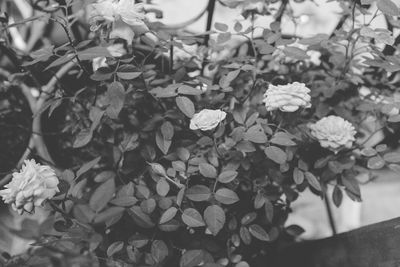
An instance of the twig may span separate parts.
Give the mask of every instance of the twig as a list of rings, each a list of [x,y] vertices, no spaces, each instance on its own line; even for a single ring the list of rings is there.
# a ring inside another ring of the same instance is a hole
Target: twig
[[[34,116],[32,124],[32,133],[30,138],[29,143],[27,148],[18,162],[16,168],[19,169],[22,165],[25,159],[27,159],[33,149],[36,149],[39,156],[49,163],[54,163],[48,151],[47,147],[45,143],[42,135],[41,124],[41,117],[41,115]],[[49,97],[56,87],[55,86],[61,77],[62,77],[77,63],[74,61],[70,61],[61,68],[59,70],[50,80],[46,85],[42,87],[41,94],[33,107],[33,104],[31,104],[32,113],[34,114],[40,110],[45,102]],[[12,176],[11,173],[3,178],[0,182],[0,187],[9,182]],[[30,96],[29,88],[22,86],[22,91],[29,100]]]

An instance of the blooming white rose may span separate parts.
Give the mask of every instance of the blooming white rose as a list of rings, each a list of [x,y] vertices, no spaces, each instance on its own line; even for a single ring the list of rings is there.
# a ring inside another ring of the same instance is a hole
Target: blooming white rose
[[[311,107],[311,98],[309,94],[310,93],[310,89],[306,87],[304,83],[295,82],[290,84],[274,86],[275,85],[270,84],[266,92],[265,92],[263,101],[268,111],[279,109],[285,112],[293,112],[297,110],[301,107],[307,108]]]
[[[135,0],[99,0],[95,3],[90,5],[91,11],[89,15],[89,21],[92,25],[91,29],[96,31],[99,23],[106,22],[113,24],[113,29],[110,34],[110,38],[118,37],[127,40],[128,43],[131,43],[134,37],[135,33],[140,34],[150,31],[149,30],[145,23],[145,15],[144,4],[135,4]]]
[[[356,132],[352,124],[340,117],[331,115],[332,116],[325,117],[321,119],[314,124],[309,124],[308,126],[311,130],[311,135],[318,139],[322,147],[327,148],[337,153],[340,149],[345,148],[350,148],[355,140],[355,136]]]
[[[225,112],[221,110],[217,110],[203,109],[203,110],[193,116],[190,122],[190,129],[193,130],[199,130],[197,129],[204,131],[211,130],[217,127],[219,123],[225,119],[226,118],[226,114]]]
[[[41,206],[44,200],[52,198],[59,190],[57,186],[59,182],[54,170],[48,166],[44,165],[38,164],[33,160],[25,160],[22,168],[20,172],[14,172],[10,183],[6,185],[4,190],[0,190],[0,195],[3,199],[5,203],[11,203],[13,209],[17,211],[21,215],[24,211],[33,212],[36,206]]]

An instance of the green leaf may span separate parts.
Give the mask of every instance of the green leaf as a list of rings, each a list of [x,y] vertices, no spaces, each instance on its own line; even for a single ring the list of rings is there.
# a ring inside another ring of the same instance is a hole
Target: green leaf
[[[382,157],[378,155],[379,156],[375,156],[369,159],[367,163],[367,167],[370,169],[375,170],[383,168],[385,166],[385,162],[383,158]]]
[[[161,224],[159,224],[158,228],[162,231],[166,232],[170,232],[177,231],[182,225],[178,220],[174,219],[171,220],[165,223]]]
[[[193,102],[188,98],[184,96],[179,96],[177,97],[176,98],[176,103],[178,107],[187,117],[192,118],[195,112],[195,108]]]
[[[257,224],[254,224],[249,227],[249,232],[256,238],[262,241],[270,241],[270,239],[267,233],[261,226]]]
[[[125,90],[123,86],[120,82],[114,82],[109,85],[107,92],[107,97],[109,102],[109,106],[107,107],[106,112],[109,117],[113,119],[118,119],[119,114],[123,107],[125,99]]]
[[[281,149],[275,146],[268,146],[264,151],[267,157],[273,161],[279,164],[282,164],[286,162],[287,158],[287,156],[285,152]]]
[[[112,56],[106,47],[102,47],[98,46],[97,47],[93,47],[83,50],[77,52],[77,54],[80,60],[93,60],[94,58],[101,57],[110,57]]]
[[[136,204],[138,200],[135,197],[131,196],[123,196],[114,199],[110,201],[111,204],[122,207],[128,207],[132,206]]]
[[[174,134],[174,128],[172,124],[168,121],[167,121],[162,124],[160,129],[161,129],[162,136],[167,140],[171,140],[173,138]]]
[[[285,133],[281,132],[280,132],[276,134],[275,134],[271,140],[269,141],[272,143],[283,146],[296,146],[296,143],[293,141],[291,139],[289,135]]]
[[[396,152],[388,152],[390,153],[386,153],[383,157],[383,158],[386,162],[393,163],[399,163],[400,161],[400,153]]]
[[[167,175],[165,168],[160,164],[158,163],[149,163],[150,166],[153,172],[158,175],[162,177],[166,177]]]
[[[297,47],[291,46],[286,46],[283,50],[284,54],[289,57],[300,60],[308,59],[310,57],[305,53],[307,52]]]
[[[228,29],[229,28],[227,24],[216,22],[214,25],[215,29],[219,31],[226,32]]]
[[[257,124],[249,128],[244,135],[244,139],[250,141],[254,143],[258,143],[262,144],[267,142],[268,140],[268,139],[261,125]]]
[[[108,247],[107,252],[107,256],[110,257],[111,257],[116,253],[122,250],[124,245],[125,244],[121,241],[118,241],[113,243]]]
[[[195,185],[191,187],[186,191],[186,197],[193,201],[199,202],[200,201],[206,201],[210,198],[211,194],[211,193],[210,189],[206,186],[202,185]]]
[[[171,207],[165,211],[161,216],[160,219],[159,224],[163,224],[169,221],[174,218],[178,210],[176,207]]]
[[[167,88],[158,87],[154,88],[149,92],[157,98],[163,98],[174,97],[178,95],[177,90],[177,89],[179,85],[177,84],[173,84],[169,86],[165,87]]]
[[[98,183],[101,183],[109,179],[113,179],[116,175],[114,171],[103,171],[101,172],[95,176],[94,181]]]
[[[160,263],[164,261],[168,256],[168,248],[164,241],[160,240],[156,240],[152,242],[151,251],[151,255],[154,260],[156,263]]]
[[[200,95],[204,92],[202,90],[194,88],[188,85],[186,85],[184,84],[178,88],[178,92],[179,94],[190,95]]]
[[[73,148],[80,148],[88,144],[91,140],[93,136],[93,132],[89,129],[84,129],[80,131],[75,138],[73,145]]]
[[[201,175],[208,178],[216,178],[217,176],[217,171],[214,166],[208,163],[200,163],[199,166],[199,170]]]
[[[170,189],[170,185],[169,184],[166,180],[166,179],[162,177],[157,183],[156,188],[157,193],[161,196],[166,196],[168,193]]]
[[[203,250],[195,249],[197,250],[191,250],[185,251],[180,260],[180,267],[193,267],[198,266],[203,263],[205,259]]]
[[[225,223],[225,214],[223,210],[220,206],[216,205],[211,205],[206,208],[204,212],[204,219],[206,223],[208,228],[215,237],[218,233],[223,227]]]
[[[140,204],[140,206],[143,212],[147,213],[145,214],[150,214],[155,210],[156,206],[156,201],[152,198],[148,198],[150,199],[143,200]]]
[[[393,171],[399,174],[400,174],[400,165],[398,164],[389,164],[388,167]]]
[[[304,174],[306,179],[311,186],[318,191],[322,191],[320,183],[316,177],[311,173],[309,172],[305,172]]]
[[[250,244],[252,240],[251,235],[247,227],[243,226],[242,225],[239,231],[240,236],[243,242],[247,245],[249,245]]]
[[[339,207],[341,205],[343,198],[343,194],[340,188],[336,185],[334,188],[332,195],[332,199],[334,204],[335,204],[336,207]]]
[[[257,213],[255,212],[252,212],[248,213],[242,217],[241,222],[242,225],[247,225],[254,221],[257,217]]]
[[[122,79],[125,80],[132,80],[138,77],[143,73],[141,72],[117,72],[117,76]]]
[[[201,215],[196,209],[192,208],[189,208],[185,209],[182,215],[182,220],[184,223],[190,227],[198,227],[205,226],[205,223]]]
[[[155,226],[151,219],[147,214],[142,211],[141,207],[137,206],[134,206],[127,210],[129,214],[137,225],[143,228],[151,228]]]
[[[301,170],[296,167],[295,167],[293,171],[293,180],[294,180],[297,185],[298,183],[298,185],[303,183],[304,179],[304,174]]]
[[[215,199],[223,204],[229,205],[237,202],[239,199],[238,195],[233,191],[229,189],[225,188],[220,188],[222,189],[217,190],[215,194]]]
[[[113,198],[113,194],[115,193],[115,183],[114,179],[109,179],[102,184],[97,188],[96,189],[92,195],[89,201],[89,204],[92,209],[97,212],[105,208],[105,207],[109,201]]]
[[[218,177],[218,181],[222,183],[229,183],[233,181],[237,176],[238,174],[237,172],[232,170],[228,170],[221,173]]]
[[[95,216],[93,221],[95,224],[102,223],[114,218],[119,218],[117,217],[121,216],[125,209],[126,208],[120,207],[111,207],[107,209],[100,213]]]
[[[379,10],[380,10],[385,14],[391,16],[399,16],[399,9],[395,3],[393,1],[389,0],[378,0],[377,6]]]
[[[217,43],[220,44],[224,43],[230,40],[231,38],[231,33],[227,32],[224,32],[217,35]]]

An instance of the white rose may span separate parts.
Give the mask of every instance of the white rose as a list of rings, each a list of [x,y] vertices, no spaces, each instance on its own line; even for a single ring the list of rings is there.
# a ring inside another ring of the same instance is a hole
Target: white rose
[[[44,201],[53,197],[59,190],[57,186],[59,182],[54,170],[48,166],[38,164],[33,160],[25,160],[22,168],[20,172],[14,172],[11,182],[5,186],[6,189],[0,191],[0,195],[3,199],[5,203],[11,203],[13,209],[17,211],[21,215],[24,211],[29,212],[34,212],[35,206],[41,206]]]
[[[290,84],[274,86],[275,85],[270,84],[267,90],[264,95],[264,99],[263,101],[268,111],[279,109],[285,112],[293,112],[297,110],[301,107],[307,108],[311,107],[311,98],[309,94],[310,93],[310,89],[306,87],[304,83],[295,82]]]
[[[219,123],[225,119],[226,118],[226,114],[225,112],[221,110],[216,110],[204,109],[198,113],[194,114],[190,122],[190,129],[193,130],[199,130],[197,129],[204,131],[211,130],[217,127]]]
[[[311,130],[311,135],[318,139],[322,147],[327,148],[337,153],[340,149],[345,148],[350,148],[355,140],[355,136],[356,132],[352,124],[340,117],[331,115],[332,116],[325,117],[321,119],[314,124],[307,125]]]
[[[104,22],[112,23],[113,28],[110,34],[110,38],[118,37],[127,40],[128,43],[131,43],[135,34],[142,34],[148,32],[149,30],[144,21],[145,19],[144,4],[135,4],[134,0],[100,0],[88,6],[91,10],[89,16],[89,23],[92,24],[91,29],[93,30],[98,29],[99,25]]]

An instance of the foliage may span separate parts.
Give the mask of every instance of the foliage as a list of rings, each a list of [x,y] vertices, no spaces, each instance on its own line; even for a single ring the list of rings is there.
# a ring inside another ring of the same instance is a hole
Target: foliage
[[[343,9],[342,14],[348,23],[342,23],[332,35],[318,34],[312,37],[300,38],[284,35],[281,30],[280,17],[262,32],[261,38],[252,38],[253,27],[246,28],[238,21],[230,32],[228,25],[218,22],[210,33],[217,37],[205,45],[199,36],[145,21],[151,32],[137,33],[136,25],[124,22],[134,33],[133,44],[122,38],[109,38],[116,29],[113,21],[97,21],[90,29],[80,11],[87,8],[88,2],[76,0],[42,6],[40,2],[35,7],[45,14],[39,18],[61,26],[68,39],[65,44],[42,47],[19,59],[25,71],[21,73],[15,67],[13,76],[4,78],[3,83],[22,87],[23,82],[34,88],[35,72],[54,73],[69,62],[73,62],[67,78],[60,78],[50,96],[44,95],[45,102],[33,115],[51,120],[56,115],[64,137],[51,141],[59,150],[49,148],[59,172],[60,193],[47,203],[51,209],[55,232],[35,236],[37,249],[8,261],[9,266],[33,265],[32,259],[57,265],[61,260],[81,266],[250,266],[256,266],[265,259],[272,262],[277,245],[302,232],[297,226],[283,227],[292,203],[307,187],[322,198],[331,197],[336,205],[340,205],[344,193],[355,201],[362,201],[357,174],[387,167],[400,173],[400,154],[383,145],[366,145],[378,131],[372,133],[363,129],[366,121],[373,117],[381,127],[377,130],[394,133],[400,121],[398,95],[399,43],[393,36],[392,29],[399,28],[399,10],[391,0],[339,1]],[[355,142],[336,151],[322,147],[310,131],[309,124],[330,115],[339,116],[351,123],[357,133]],[[272,85],[286,85],[295,82],[304,83],[311,91],[310,105],[288,113],[278,109],[268,110],[263,102],[265,90]],[[223,110],[227,117],[217,121],[209,131],[193,130],[189,125],[195,114],[204,109]],[[379,9],[371,21],[383,11],[391,30],[370,28],[368,21],[360,25],[354,21],[356,14],[366,14],[370,4],[376,2]],[[230,3],[231,8],[241,8],[250,19],[260,13],[271,16],[270,1],[243,0]],[[237,36],[247,36],[246,52],[212,61],[211,54],[223,51],[225,45]],[[3,48],[13,51],[7,32],[13,28],[9,23],[2,32]],[[109,46],[122,43],[125,53],[115,56]],[[91,71],[91,62],[105,57],[105,63]],[[310,53],[321,53],[319,64],[311,60]],[[86,32],[78,34],[73,27],[76,23],[84,27]],[[179,55],[194,46],[196,51],[187,56]],[[327,185],[334,185],[333,196],[327,195]],[[64,162],[62,154],[69,150],[70,159]],[[369,53],[362,61],[359,55],[364,50]],[[264,8],[243,8],[258,3]],[[48,164],[38,150],[37,158]],[[368,88],[368,94],[362,94],[360,88]],[[204,75],[207,69],[212,70],[212,75]]]

